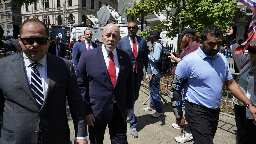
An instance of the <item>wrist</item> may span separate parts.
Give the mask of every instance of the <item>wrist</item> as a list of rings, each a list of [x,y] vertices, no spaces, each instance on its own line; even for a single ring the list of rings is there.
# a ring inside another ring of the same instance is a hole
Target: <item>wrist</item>
[[[253,106],[251,102],[246,104],[245,105],[247,109],[248,107],[248,109],[252,106]]]

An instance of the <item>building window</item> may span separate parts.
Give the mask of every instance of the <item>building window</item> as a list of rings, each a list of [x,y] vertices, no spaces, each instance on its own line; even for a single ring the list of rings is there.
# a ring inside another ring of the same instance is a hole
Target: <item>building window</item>
[[[100,0],[98,3],[99,9],[102,7],[102,2]]]
[[[68,6],[72,6],[72,0],[68,0]]]
[[[26,13],[27,12],[29,11],[28,6],[28,4],[25,4]]]
[[[70,24],[74,24],[75,22],[73,14],[69,14],[68,21]]]
[[[82,7],[86,7],[86,0],[82,0]]]
[[[94,0],[91,0],[91,9],[94,9]]]
[[[44,8],[47,9],[49,8],[49,0],[44,0]]]
[[[43,21],[46,26],[47,24],[47,16],[44,15],[43,17]]]
[[[61,15],[58,15],[57,20],[58,25],[62,25],[62,19]]]
[[[37,4],[38,3],[34,2],[34,10],[37,10]]]
[[[57,0],[57,8],[61,7],[60,0]]]

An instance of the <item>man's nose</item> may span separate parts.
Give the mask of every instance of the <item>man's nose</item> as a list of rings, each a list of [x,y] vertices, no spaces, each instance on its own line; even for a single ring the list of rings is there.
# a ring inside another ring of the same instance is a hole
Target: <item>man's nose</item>
[[[37,47],[39,45],[37,41],[34,41],[33,43],[33,47]]]

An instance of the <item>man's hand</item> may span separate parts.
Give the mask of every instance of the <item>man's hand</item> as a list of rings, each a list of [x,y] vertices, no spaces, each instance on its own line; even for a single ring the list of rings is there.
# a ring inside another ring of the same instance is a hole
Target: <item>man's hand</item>
[[[86,122],[88,126],[92,126],[93,128],[95,120],[95,119],[93,114],[90,114],[86,115],[86,116],[85,120],[86,118]]]
[[[174,55],[175,54],[169,53],[171,54],[167,57],[170,59],[175,62],[177,62],[177,63],[181,61],[182,60]]]
[[[252,115],[255,121],[256,121],[256,107],[250,104],[248,107],[248,108]]]
[[[75,144],[89,144],[87,139],[76,139],[75,142]]]

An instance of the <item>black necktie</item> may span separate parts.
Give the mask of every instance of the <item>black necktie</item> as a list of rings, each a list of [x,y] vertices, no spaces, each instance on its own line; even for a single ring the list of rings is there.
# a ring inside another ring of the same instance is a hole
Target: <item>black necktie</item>
[[[32,64],[31,65],[32,70],[31,73],[31,82],[30,86],[33,93],[35,99],[39,105],[40,106],[42,106],[44,101],[44,97],[42,83],[41,77],[39,72],[38,69],[39,64],[38,63],[34,63]]]

